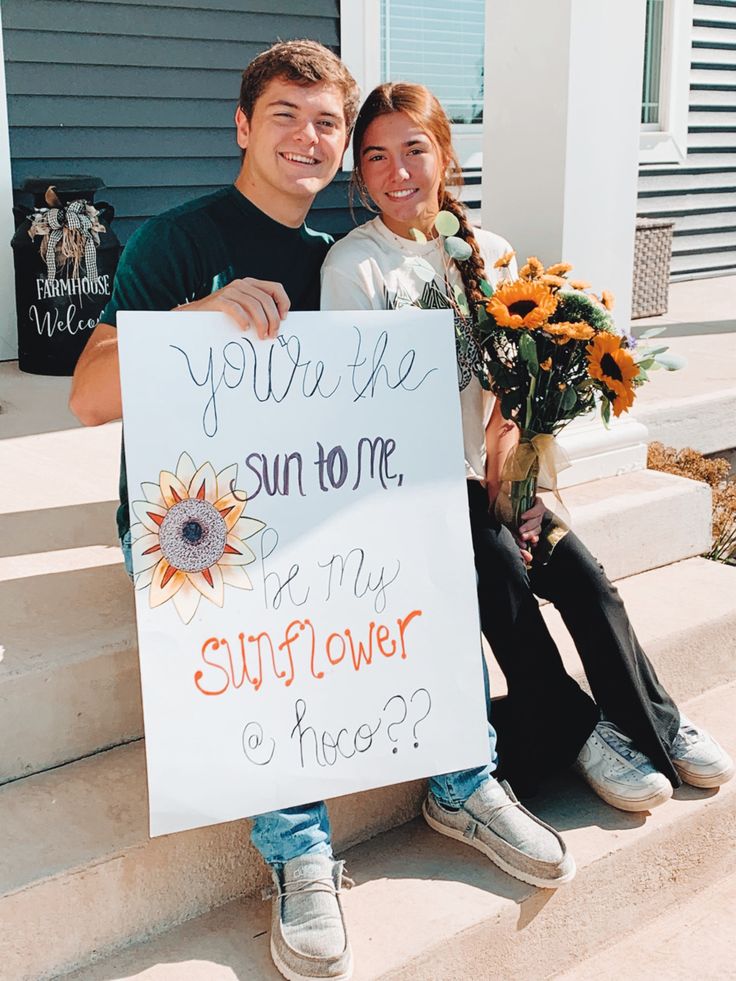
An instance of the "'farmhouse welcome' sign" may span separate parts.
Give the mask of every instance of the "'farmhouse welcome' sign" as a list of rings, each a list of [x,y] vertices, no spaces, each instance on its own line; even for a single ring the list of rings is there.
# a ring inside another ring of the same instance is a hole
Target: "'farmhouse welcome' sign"
[[[290,313],[276,340],[259,341],[253,332],[240,333],[224,315],[200,313],[120,313],[120,352],[152,834],[169,833],[486,762],[487,742],[475,584],[467,514],[453,331],[449,312],[405,310],[386,313]]]

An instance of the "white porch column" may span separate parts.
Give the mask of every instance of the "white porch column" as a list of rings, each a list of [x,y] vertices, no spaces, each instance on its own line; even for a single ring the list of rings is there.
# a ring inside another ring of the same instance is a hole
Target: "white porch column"
[[[17,337],[15,291],[12,251],[10,247],[10,241],[14,232],[12,184],[10,161],[9,130],[7,108],[1,14],[0,12],[0,361],[17,358]]]
[[[618,323],[628,329],[631,301],[644,41],[645,0],[528,0],[486,0],[486,22],[482,225],[510,239],[522,263],[528,255],[536,255],[546,264],[563,260],[575,265],[573,275],[591,282],[596,293],[608,288],[615,294]],[[646,458],[646,427],[622,416],[608,431],[594,419],[578,420],[560,437],[574,461],[573,468],[561,475],[561,484],[567,485],[644,467]]]

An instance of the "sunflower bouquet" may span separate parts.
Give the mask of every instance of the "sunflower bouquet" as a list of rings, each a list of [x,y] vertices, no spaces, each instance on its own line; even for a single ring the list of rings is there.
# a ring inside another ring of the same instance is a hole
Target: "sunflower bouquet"
[[[417,306],[447,305],[454,310],[458,357],[471,365],[481,384],[498,397],[504,418],[513,422],[520,431],[519,444],[505,462],[501,477],[510,490],[501,492],[496,506],[504,522],[519,528],[522,514],[534,504],[540,472],[544,474],[552,490],[557,494],[557,471],[570,464],[554,438],[571,420],[599,408],[604,424],[628,410],[634,402],[636,388],[648,381],[649,371],[660,368],[676,371],[685,361],[667,353],[667,346],[649,347],[647,341],[663,332],[664,328],[647,330],[638,341],[617,329],[612,313],[615,298],[605,290],[598,297],[587,282],[569,278],[573,266],[562,261],[545,268],[537,257],[530,257],[513,280],[509,269],[516,253],[511,250],[494,263],[501,282],[494,288],[486,278],[479,281],[482,302],[470,303],[458,286],[450,287],[450,265],[469,259],[472,248],[459,234],[459,222],[454,214],[440,210],[434,223],[445,267],[445,292],[433,288],[429,297],[415,302]],[[431,285],[435,283],[435,269],[421,257],[412,260],[417,275]],[[420,242],[428,241],[421,231],[412,228],[413,237]]]
[[[495,263],[501,271],[501,283],[495,288],[483,281],[484,302],[476,309],[476,323],[492,390],[499,399],[503,417],[514,422],[520,432],[519,443],[505,463],[501,479],[510,487],[498,502],[502,518],[518,528],[523,513],[534,503],[540,471],[544,472],[556,494],[556,473],[568,463],[554,437],[572,420],[599,407],[604,424],[628,410],[634,402],[636,388],[648,380],[648,371],[661,367],[673,370],[682,366],[679,360],[665,354],[667,347],[651,348],[618,331],[612,317],[613,295],[604,291],[600,297],[590,291],[590,283],[568,278],[573,266],[562,261],[546,268],[536,257],[529,258],[513,281],[508,270],[514,254],[510,252]],[[662,331],[656,328],[642,336],[649,339]]]

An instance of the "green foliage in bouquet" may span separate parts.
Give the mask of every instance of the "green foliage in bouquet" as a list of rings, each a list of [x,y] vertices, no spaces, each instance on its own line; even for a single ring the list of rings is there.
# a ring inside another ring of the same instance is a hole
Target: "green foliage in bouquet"
[[[546,269],[537,258],[529,258],[514,281],[508,273],[510,255],[495,264],[506,271],[506,278],[477,309],[476,323],[494,393],[499,399],[503,416],[517,425],[520,431],[519,444],[504,465],[503,479],[510,482],[510,522],[518,526],[521,514],[533,503],[539,472],[544,469],[556,490],[556,474],[567,462],[553,438],[573,419],[594,410],[598,403],[603,421],[608,425],[611,413],[618,417],[633,405],[635,388],[647,381],[647,371],[660,366],[673,370],[681,365],[665,355],[666,347],[636,349],[634,339],[617,331],[611,312],[614,297],[604,291],[600,298],[588,292],[589,284],[566,278],[572,267],[562,261]]]

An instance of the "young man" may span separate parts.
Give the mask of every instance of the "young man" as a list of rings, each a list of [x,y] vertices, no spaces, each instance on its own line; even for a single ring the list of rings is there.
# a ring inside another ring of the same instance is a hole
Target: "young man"
[[[120,262],[111,299],[77,366],[69,404],[82,423],[95,426],[122,415],[115,319],[119,310],[215,310],[228,313],[243,330],[254,329],[261,338],[274,336],[288,310],[319,310],[319,271],[331,239],[311,231],[303,222],[316,194],[332,180],[340,164],[358,109],[358,88],[347,70],[329,50],[309,40],[275,44],[245,69],[235,123],[243,161],[234,185],[179,207],[147,222],[131,239]],[[339,899],[343,866],[333,860],[326,805],[317,802],[255,817],[251,838],[272,870],[277,893],[273,909],[271,949],[277,968],[289,979],[349,978],[352,960]],[[433,779],[433,786],[452,806],[453,837],[463,838],[512,874],[536,885],[555,886],[572,878],[574,865],[558,835],[523,809],[491,775],[495,766],[495,733],[489,725],[489,761],[485,767]],[[123,458],[118,527],[128,570],[132,576],[127,485]]]

